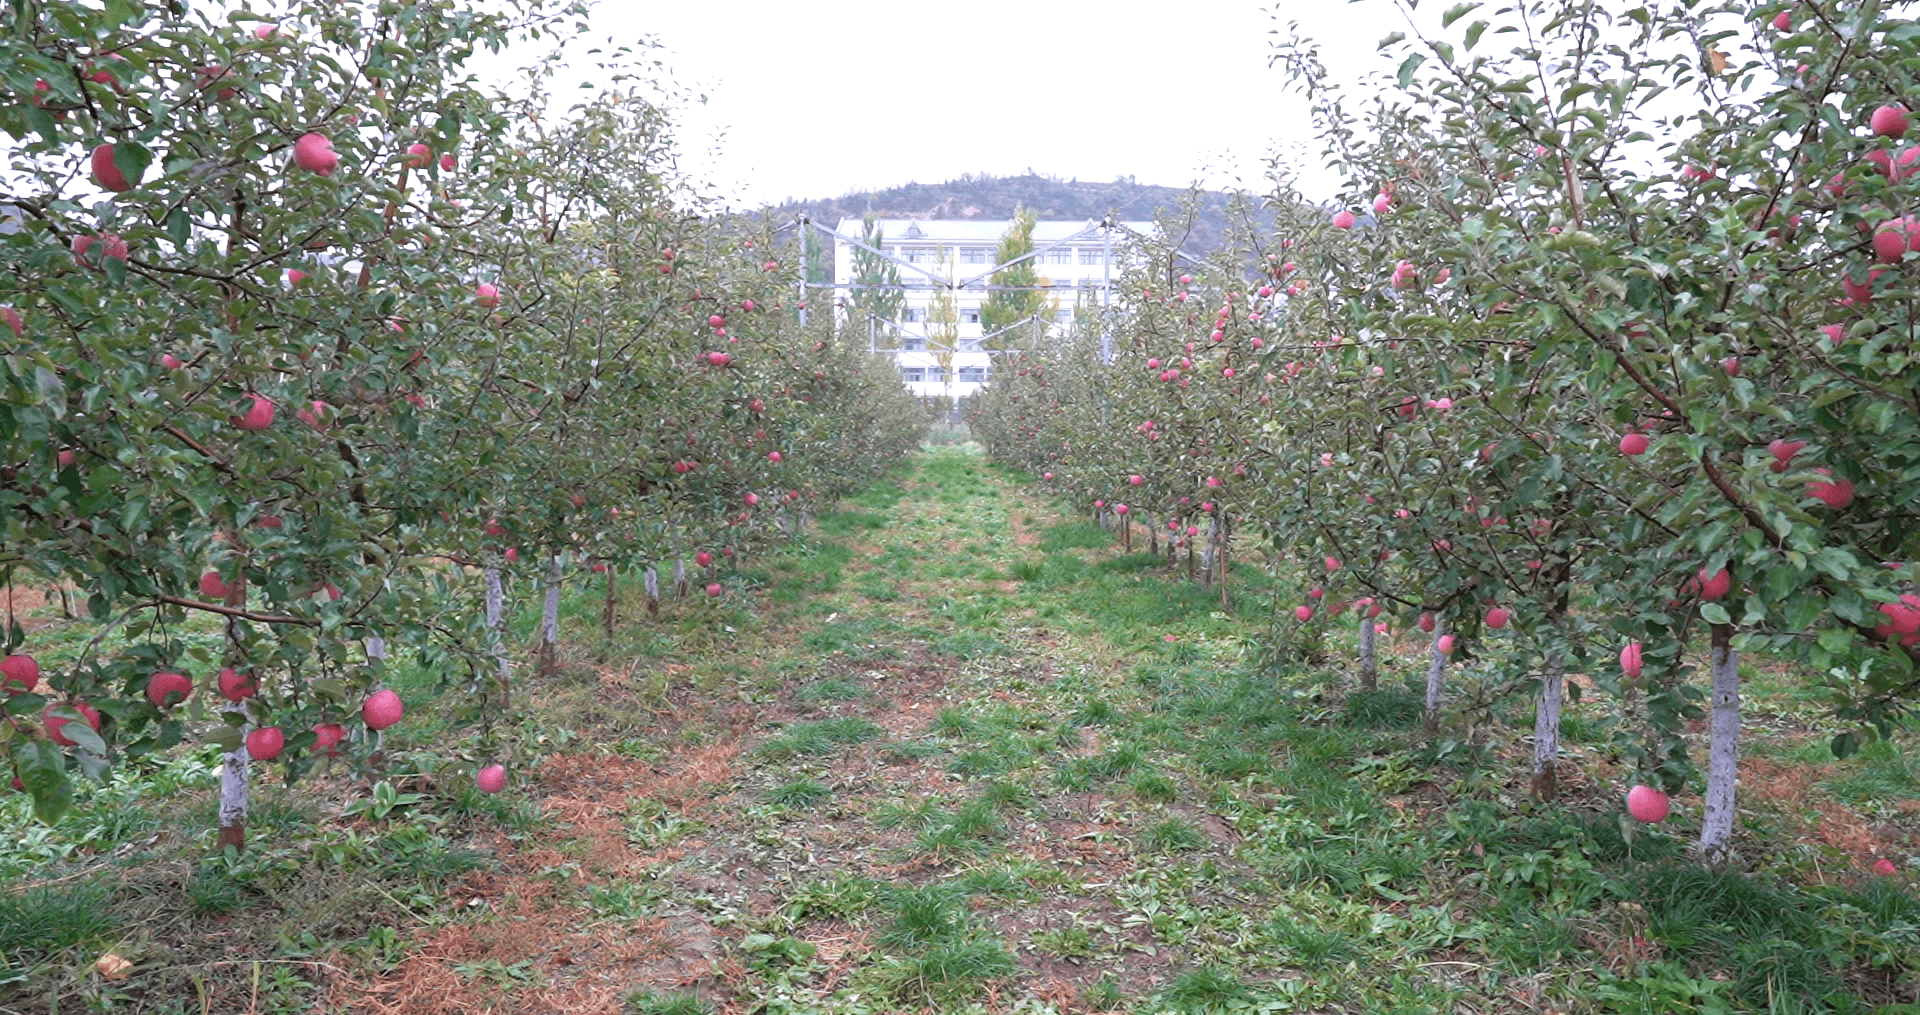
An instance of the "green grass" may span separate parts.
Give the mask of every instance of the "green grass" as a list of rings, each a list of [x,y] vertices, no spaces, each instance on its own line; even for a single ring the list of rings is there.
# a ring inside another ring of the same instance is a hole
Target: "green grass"
[[[800,756],[821,756],[831,754],[845,747],[860,744],[878,737],[885,731],[872,721],[854,717],[846,717],[799,723],[788,726],[780,735],[763,742],[757,750],[761,756],[778,759]]]

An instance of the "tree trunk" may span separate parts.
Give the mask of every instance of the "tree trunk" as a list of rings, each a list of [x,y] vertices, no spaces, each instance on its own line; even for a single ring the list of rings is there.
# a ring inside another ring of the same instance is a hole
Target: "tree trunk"
[[[555,671],[557,662],[558,618],[562,590],[563,568],[563,557],[556,553],[551,559],[551,564],[545,583],[541,631],[537,662],[537,674],[542,677],[551,677]]]
[[[504,589],[499,569],[490,560],[484,570],[486,586],[485,605],[487,626],[490,633],[491,651],[498,663],[498,678],[502,710],[510,707],[510,667],[508,650],[505,642],[504,621]]]
[[[690,590],[686,572],[685,559],[678,558],[674,561],[672,577],[675,599],[686,599]]]
[[[1148,540],[1148,552],[1158,557],[1159,549],[1159,527],[1156,519],[1151,515],[1145,515]]]
[[[233,751],[224,753],[220,774],[220,790],[217,845],[224,851],[228,846],[242,853],[246,848],[246,830],[250,809],[250,758],[244,739],[252,727],[244,720],[238,731],[243,741]],[[245,674],[250,668],[244,653],[238,618],[226,617],[223,627],[227,664]],[[246,603],[246,581],[243,570],[235,575],[222,604],[244,610]],[[246,705],[244,701],[226,703],[221,710],[246,715]],[[239,535],[229,533],[234,545],[239,546]],[[255,671],[253,678],[257,684],[261,676]]]
[[[1223,611],[1231,611],[1231,601],[1229,591],[1228,575],[1230,560],[1230,523],[1222,516],[1218,529],[1219,545],[1217,555],[1216,577],[1218,582],[1220,595],[1220,604]]]
[[[659,617],[660,601],[658,574],[657,568],[649,563],[644,572],[644,582],[647,605],[647,611],[650,617],[655,618]]]
[[[1535,798],[1542,801],[1556,800],[1559,752],[1559,735],[1564,689],[1564,675],[1562,665],[1557,656],[1549,655],[1545,662],[1546,671],[1536,705],[1535,741],[1532,780],[1532,792]]]
[[[1375,645],[1376,637],[1375,623],[1373,619],[1366,616],[1366,610],[1363,608],[1358,611],[1360,615],[1360,654],[1359,675],[1361,690],[1368,692],[1377,691],[1377,669]]]
[[[605,638],[610,643],[614,636],[617,607],[617,587],[615,570],[609,562],[605,574],[605,588],[602,623]]]
[[[1711,627],[1710,673],[1711,677],[1709,765],[1706,801],[1699,847],[1708,864],[1717,866],[1725,862],[1729,854],[1734,823],[1740,725],[1740,695],[1737,652],[1730,646],[1734,628],[1729,624],[1716,624]]]
[[[1424,722],[1426,730],[1430,733],[1437,731],[1439,724],[1439,713],[1443,695],[1443,680],[1447,657],[1440,649],[1440,640],[1446,633],[1445,622],[1436,616],[1432,642],[1431,657],[1428,673],[1424,703]]]

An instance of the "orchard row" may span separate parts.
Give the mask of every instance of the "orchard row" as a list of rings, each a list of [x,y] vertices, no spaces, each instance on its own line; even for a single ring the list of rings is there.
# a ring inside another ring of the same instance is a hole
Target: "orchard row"
[[[1530,694],[1537,705],[1535,790],[1554,793],[1559,708],[1570,672],[1623,702],[1615,744],[1637,769],[1635,816],[1666,815],[1666,799],[1697,773],[1684,724],[1704,718],[1710,730],[1701,847],[1715,861],[1731,849],[1739,731],[1739,652],[1756,650],[1795,662],[1833,704],[1837,753],[1902,720],[1920,689],[1908,649],[1920,640],[1920,543],[1911,494],[1920,478],[1920,366],[1915,359],[1917,147],[1904,145],[1920,27],[1872,4],[1697,2],[1618,15],[1600,5],[1522,4],[1534,30],[1526,48],[1508,48],[1517,17],[1458,4],[1431,35],[1385,39],[1398,71],[1358,98],[1329,82],[1308,39],[1288,39],[1276,56],[1313,104],[1324,160],[1347,174],[1351,206],[1313,206],[1276,170],[1277,235],[1246,233],[1204,268],[1178,269],[1171,251],[1149,249],[1105,324],[1112,361],[1102,361],[1099,336],[1024,357],[982,400],[977,428],[996,457],[1034,471],[1090,509],[1144,522],[1171,553],[1192,542],[1221,564],[1234,540],[1271,542],[1293,566],[1298,589],[1283,636],[1302,646],[1357,613],[1362,683],[1373,683],[1372,639],[1388,621],[1430,632],[1428,722],[1442,722],[1449,664],[1473,659],[1468,708]],[[1704,681],[1690,662],[1707,649]]]
[[[205,735],[227,747],[222,838],[239,843],[248,764],[274,763],[291,779],[319,764],[363,764],[406,708],[382,678],[396,652],[427,662],[473,719],[498,714],[514,677],[502,621],[508,595],[534,585],[547,595],[542,660],[552,660],[560,586],[590,575],[716,565],[793,534],[815,506],[861,485],[916,445],[923,420],[896,378],[803,319],[771,234],[718,215],[709,195],[674,172],[671,127],[642,75],[645,54],[611,50],[597,73],[613,89],[556,115],[540,63],[525,96],[483,90],[463,67],[479,48],[564,38],[579,8],[529,0],[504,7],[313,2],[268,25],[249,13],[167,15],[160,6],[40,4],[0,46],[12,101],[0,103],[12,189],[0,252],[0,568],[11,582],[72,586],[125,646],[52,667],[12,617],[4,636],[2,762],[48,820],[69,806],[75,776]],[[452,770],[477,770],[507,745],[487,737],[447,759]],[[214,617],[223,636],[217,651],[185,635],[189,616]],[[479,771],[482,789],[505,784],[498,765]]]

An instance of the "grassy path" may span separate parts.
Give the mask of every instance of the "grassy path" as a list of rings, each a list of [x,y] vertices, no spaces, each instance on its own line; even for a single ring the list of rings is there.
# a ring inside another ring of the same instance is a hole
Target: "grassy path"
[[[373,809],[363,787],[303,787],[261,793],[254,851],[241,859],[196,859],[207,800],[185,774],[110,785],[93,802],[97,852],[124,856],[116,887],[57,885],[0,901],[0,956],[53,934],[125,951],[141,973],[118,983],[75,971],[72,990],[100,1010],[175,1012],[605,1013],[1158,1012],[1544,1012],[1700,1010],[1786,988],[1900,1000],[1906,959],[1872,965],[1819,945],[1837,926],[1897,953],[1920,908],[1890,882],[1834,881],[1834,893],[1812,901],[1768,880],[1704,874],[1680,862],[1681,838],[1621,827],[1596,756],[1577,745],[1590,714],[1571,709],[1574,804],[1542,813],[1527,808],[1517,765],[1464,744],[1416,742],[1417,698],[1399,689],[1325,703],[1322,682],[1263,671],[1245,620],[1221,615],[1210,592],[1168,580],[1152,556],[1120,554],[1108,534],[1028,501],[1024,487],[966,446],[929,449],[909,476],[848,503],[796,546],[717,574],[725,595],[672,602],[652,620],[629,591],[615,644],[591,642],[601,602],[593,589],[569,596],[564,617],[583,645],[555,677],[530,687],[532,718],[518,734],[541,759],[512,791],[495,798],[438,786],[430,773],[391,780],[400,795]],[[1898,755],[1848,775],[1884,790]],[[1824,812],[1829,830],[1872,826],[1849,809]],[[441,720],[425,707],[410,735],[429,745]],[[1761,815],[1786,829],[1802,794]],[[1268,579],[1242,567],[1243,609]],[[1845,921],[1808,915],[1847,905]],[[422,672],[408,700],[431,694]]]

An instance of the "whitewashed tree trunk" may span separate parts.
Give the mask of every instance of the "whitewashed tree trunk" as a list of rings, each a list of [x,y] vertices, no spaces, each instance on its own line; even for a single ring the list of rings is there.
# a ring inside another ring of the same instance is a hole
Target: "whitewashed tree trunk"
[[[1431,658],[1428,672],[1424,702],[1424,721],[1429,732],[1438,728],[1440,707],[1443,699],[1444,675],[1447,657],[1440,649],[1440,640],[1446,633],[1445,622],[1436,617],[1432,641]]]
[[[250,757],[245,745],[245,737],[252,727],[244,721],[239,728],[241,742],[234,751],[225,753],[220,773],[220,792],[217,843],[222,850],[232,846],[238,852],[246,849],[246,832],[250,811]],[[229,617],[224,620],[225,657],[229,665],[247,673],[249,667],[237,618]],[[222,605],[245,609],[247,596],[245,575],[241,571],[229,588]],[[246,701],[226,703],[221,710],[247,715]],[[240,545],[239,535],[229,532],[230,541],[237,549]],[[260,674],[253,670],[253,680],[258,683]]]
[[[484,569],[486,619],[491,645],[490,650],[498,662],[502,707],[507,707],[510,700],[510,665],[504,630],[504,590],[499,569],[490,562]]]
[[[1739,751],[1740,715],[1740,694],[1737,652],[1731,647],[1732,625],[1715,624],[1711,629],[1710,675],[1711,683],[1709,728],[1710,735],[1707,791],[1699,847],[1709,865],[1721,865],[1728,858],[1734,824]]]
[[[245,831],[249,815],[249,785],[248,768],[250,759],[243,739],[252,728],[250,724],[244,724],[238,729],[243,742],[234,751],[223,754],[220,775],[219,819],[219,844],[223,849],[229,845],[244,852],[245,844]],[[244,713],[245,708],[243,703],[229,703],[223,707],[223,711]]]
[[[1219,538],[1220,524],[1218,514],[1209,515],[1207,535],[1202,549],[1201,572],[1203,586],[1212,586],[1214,579],[1216,555]]]
[[[1157,556],[1159,551],[1159,539],[1160,523],[1156,517],[1149,513],[1144,515],[1148,536],[1148,552]]]
[[[685,599],[689,593],[689,585],[686,572],[685,559],[677,559],[673,562],[672,582],[676,599]]]
[[[656,566],[649,564],[644,570],[644,585],[647,604],[647,610],[650,616],[657,617],[659,613],[660,603],[658,572]]]
[[[1367,610],[1363,607],[1358,610],[1360,617],[1360,645],[1359,676],[1362,689],[1366,691],[1377,690],[1377,668],[1375,642],[1376,638],[1375,621],[1366,615]]]
[[[563,570],[563,557],[556,553],[552,558],[545,584],[542,612],[541,635],[538,653],[538,664],[540,675],[549,676],[554,672],[557,658],[558,618],[562,590]]]
[[[1560,727],[1564,690],[1564,674],[1560,658],[1550,654],[1545,661],[1546,672],[1536,703],[1535,739],[1532,784],[1534,796],[1539,800],[1550,801],[1557,797],[1557,780],[1560,749]]]

